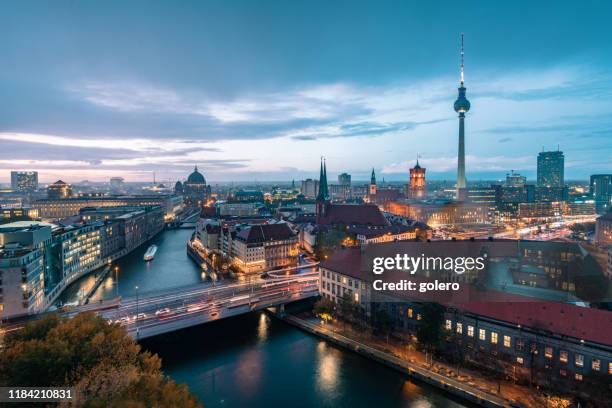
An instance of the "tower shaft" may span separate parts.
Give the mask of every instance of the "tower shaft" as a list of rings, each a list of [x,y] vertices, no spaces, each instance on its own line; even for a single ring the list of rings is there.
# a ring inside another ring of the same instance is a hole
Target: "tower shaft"
[[[458,159],[457,178],[456,185],[458,190],[466,188],[465,165],[465,127],[464,123],[465,119],[465,115],[463,113],[459,115],[459,128],[458,151]]]

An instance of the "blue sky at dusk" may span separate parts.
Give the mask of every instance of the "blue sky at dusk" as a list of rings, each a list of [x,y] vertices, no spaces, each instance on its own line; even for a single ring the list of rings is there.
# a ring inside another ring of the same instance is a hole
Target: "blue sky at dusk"
[[[467,180],[499,179],[513,168],[533,178],[538,150],[562,148],[566,155],[566,179],[586,178],[593,173],[612,171],[612,3],[607,1],[470,2],[374,1],[229,1],[104,1],[0,1],[0,97],[0,182],[7,182],[10,169],[39,170],[42,180],[105,180],[118,174],[131,181],[149,180],[154,170],[160,179],[183,179],[196,163],[210,181],[296,180],[317,175],[319,158],[325,155],[331,175],[345,171],[365,181],[372,167],[387,180],[404,180],[418,153],[430,179],[455,178],[458,122],[453,108],[459,77],[459,33],[465,32],[467,95],[473,105],[466,122]]]

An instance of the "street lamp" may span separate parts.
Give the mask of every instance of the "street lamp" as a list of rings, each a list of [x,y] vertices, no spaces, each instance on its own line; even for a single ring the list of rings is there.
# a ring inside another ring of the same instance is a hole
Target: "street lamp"
[[[138,328],[139,324],[139,293],[138,291],[139,287],[137,286],[135,286],[136,296],[136,337],[138,340],[139,332]]]

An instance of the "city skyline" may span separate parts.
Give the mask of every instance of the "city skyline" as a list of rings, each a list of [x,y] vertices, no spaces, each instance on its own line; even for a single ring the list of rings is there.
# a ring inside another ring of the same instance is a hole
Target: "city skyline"
[[[347,171],[357,180],[367,180],[372,166],[382,180],[407,182],[418,153],[430,180],[455,180],[457,167],[456,114],[451,108],[459,81],[459,34],[465,31],[467,42],[466,76],[472,107],[466,127],[466,180],[501,179],[513,169],[535,180],[537,155],[543,149],[564,151],[566,180],[586,179],[592,174],[610,172],[612,99],[611,46],[606,40],[607,26],[592,20],[605,17],[608,4],[591,3],[591,11],[566,4],[551,8],[542,3],[525,14],[510,5],[448,4],[432,18],[427,6],[378,8],[360,3],[303,5],[293,9],[276,2],[228,7],[215,3],[193,4],[182,11],[159,4],[142,11],[138,3],[75,7],[40,5],[35,10],[26,3],[1,6],[11,16],[6,27],[9,40],[0,45],[0,54],[6,62],[0,67],[0,90],[10,102],[0,114],[0,183],[8,183],[11,170],[37,170],[43,183],[55,181],[106,181],[113,176],[123,176],[128,181],[150,181],[155,170],[158,180],[184,179],[196,163],[210,181],[277,181],[317,177],[319,156],[328,157],[331,176]],[[164,24],[164,18],[171,12],[174,24]],[[107,23],[119,27],[111,33],[105,30]],[[525,30],[538,21],[538,31]]]

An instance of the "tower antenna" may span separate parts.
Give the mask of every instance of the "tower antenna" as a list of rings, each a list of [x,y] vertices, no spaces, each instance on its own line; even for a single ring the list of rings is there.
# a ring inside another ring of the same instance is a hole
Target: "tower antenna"
[[[461,77],[460,78],[461,82],[461,86],[465,85],[464,84],[464,33],[461,33],[461,65],[460,69],[461,73],[460,72]]]

